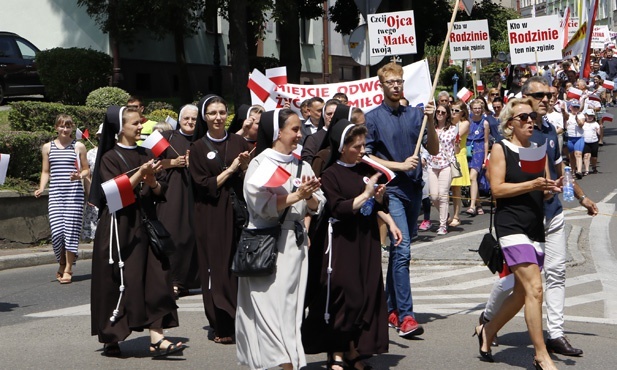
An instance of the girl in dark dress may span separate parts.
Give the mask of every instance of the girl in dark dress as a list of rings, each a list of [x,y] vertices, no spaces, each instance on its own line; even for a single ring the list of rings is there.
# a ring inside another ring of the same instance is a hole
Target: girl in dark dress
[[[105,344],[104,354],[108,356],[120,356],[119,342],[125,340],[132,331],[150,330],[151,352],[155,357],[185,350],[182,342],[174,344],[164,337],[162,330],[178,326],[177,307],[173,298],[171,281],[161,262],[152,253],[145,228],[142,224],[142,208],[150,218],[155,214],[153,198],[162,199],[167,187],[166,183],[156,178],[154,174],[161,171],[161,164],[153,159],[150,151],[136,145],[141,133],[141,113],[136,109],[112,106],[107,111],[96,162],[89,201],[100,209],[100,218],[94,240],[92,266],[91,301],[91,333],[98,336],[99,341]],[[110,214],[101,184],[124,173],[128,176],[136,198],[135,202]],[[118,140],[116,145],[114,137],[117,133]]]
[[[185,105],[180,111],[177,130],[166,131],[162,134],[169,142],[171,146],[165,150],[161,156],[161,162],[166,174],[165,180],[171,190],[165,194],[166,201],[157,204],[157,215],[159,219],[165,226],[171,235],[176,248],[175,252],[170,258],[170,268],[175,298],[188,294],[188,289],[194,286],[198,278],[197,254],[193,223],[193,198],[191,192],[191,179],[188,167],[189,150],[192,140],[197,118],[198,108],[193,105]]]
[[[391,217],[385,211],[384,203],[385,185],[375,185],[379,176],[372,167],[359,161],[363,157],[366,128],[362,125],[354,125],[346,120],[341,120],[330,131],[331,157],[322,176],[322,188],[327,199],[326,208],[330,215],[330,240],[326,247],[327,253],[324,257],[324,266],[322,270],[322,288],[320,294],[309,306],[309,314],[303,324],[303,342],[307,353],[328,352],[328,369],[341,370],[345,368],[368,369],[372,368],[359,361],[359,357],[388,352],[388,322],[381,263],[380,236],[377,221],[378,216],[385,221],[398,246],[402,238],[401,233]],[[376,197],[372,209],[360,210],[371,197]],[[331,276],[326,272],[331,268]]]
[[[250,144],[240,136],[226,131],[225,126],[227,115],[227,104],[222,98],[215,95],[208,95],[199,102],[197,123],[193,137],[189,166],[191,176],[195,202],[194,210],[195,232],[197,243],[199,271],[206,317],[214,333],[213,340],[217,343],[232,344],[235,330],[234,322],[237,299],[237,277],[231,273],[230,268],[240,230],[235,226],[231,196],[232,192],[243,201],[242,183],[250,158]]]

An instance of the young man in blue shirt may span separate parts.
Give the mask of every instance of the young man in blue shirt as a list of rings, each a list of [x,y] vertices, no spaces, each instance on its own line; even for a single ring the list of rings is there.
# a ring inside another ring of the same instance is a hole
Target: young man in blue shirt
[[[411,233],[419,215],[422,197],[422,170],[419,164],[419,155],[413,156],[418,138],[424,134],[420,131],[425,114],[428,118],[425,141],[427,149],[431,155],[437,154],[439,149],[439,141],[434,125],[434,116],[435,106],[433,102],[429,103],[424,110],[401,105],[399,100],[403,98],[403,68],[395,63],[389,63],[379,69],[378,74],[383,92],[383,103],[366,115],[366,124],[368,131],[366,139],[366,153],[373,159],[395,172],[397,176],[387,185],[386,192],[389,197],[389,211],[404,237],[398,248],[391,245],[386,282],[386,290],[390,325],[397,328],[400,336],[407,338],[422,334],[425,330],[417,322],[414,316],[409,274]]]

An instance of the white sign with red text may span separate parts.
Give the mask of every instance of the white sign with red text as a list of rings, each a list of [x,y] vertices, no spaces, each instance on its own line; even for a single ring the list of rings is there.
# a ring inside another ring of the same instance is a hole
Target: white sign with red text
[[[475,21],[455,22],[449,38],[451,59],[456,60],[475,58],[491,58],[491,49],[490,44],[489,29],[487,20],[473,20]]]
[[[417,53],[417,43],[414,16],[414,11],[397,12],[373,14],[368,15],[368,28],[370,51],[370,56],[383,56],[413,54]]]
[[[550,15],[541,17],[507,20],[508,30],[508,37],[511,61],[512,64],[535,64],[536,62],[550,61],[562,59],[562,53],[563,43],[560,25],[560,20],[558,15]]]
[[[568,24],[568,36],[567,34],[568,40],[566,41],[570,41],[579,28],[579,18],[577,17],[570,17]]]
[[[603,25],[599,26],[595,25],[594,28],[591,41],[591,48],[598,49],[603,49],[606,45],[606,44],[611,42],[610,31],[607,25]]]
[[[294,112],[300,113],[300,105],[303,100],[316,96],[327,100],[340,91],[348,96],[348,105],[362,109],[365,113],[379,106],[383,100],[383,92],[378,77],[373,77],[366,79],[337,83],[313,85],[288,84],[277,86],[265,103],[261,102],[255,95],[251,104],[262,104],[266,110],[272,110],[278,108],[283,108],[287,103]],[[427,61],[425,59],[403,67],[404,94],[411,106],[426,105],[431,99],[432,82]]]

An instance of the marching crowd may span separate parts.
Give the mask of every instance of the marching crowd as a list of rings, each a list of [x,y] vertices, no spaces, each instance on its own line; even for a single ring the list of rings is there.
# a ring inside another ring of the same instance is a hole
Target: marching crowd
[[[468,103],[443,92],[423,109],[407,106],[403,94],[403,69],[391,62],[377,71],[384,95],[383,103],[369,113],[349,106],[343,93],[327,101],[315,96],[302,104],[301,115],[288,108],[265,111],[261,106],[240,106],[227,129],[228,102],[216,95],[205,95],[197,105],[186,105],[180,110],[177,129],[159,127],[170,146],[157,158],[139,143],[157,124],[143,119],[141,99],[131,98],[125,107],[111,106],[98,132],[99,146],[86,153],[86,147],[72,138],[74,125],[70,117],[61,114],[56,121],[57,138],[43,147],[43,167],[38,197],[50,182],[49,208],[53,247],[59,266],[57,281],[70,284],[83,220],[85,239],[93,239],[91,306],[92,332],[104,346],[105,356],[122,356],[120,344],[134,331],[149,330],[152,356],[180,354],[187,348],[183,342],[173,343],[163,336],[163,330],[180,325],[175,300],[200,286],[210,331],[209,339],[221,344],[236,344],[238,361],[252,369],[272,368],[297,369],[306,365],[305,354],[326,353],[327,369],[371,369],[361,360],[388,351],[388,325],[404,339],[422,335],[425,329],[415,318],[409,274],[412,242],[420,231],[434,230],[440,236],[461,225],[460,214],[483,215],[480,192],[490,192],[495,200],[495,225],[505,264],[476,329],[481,359],[493,362],[491,345],[497,341],[497,332],[523,307],[535,355],[535,368],[555,369],[548,352],[577,356],[583,352],[570,344],[563,332],[565,289],[565,229],[561,203],[555,195],[562,189],[563,158],[569,161],[578,178],[596,172],[598,146],[603,138],[596,117],[601,109],[588,96],[562,100],[561,86],[552,85],[543,76],[521,76],[520,96],[508,98],[498,77],[494,88]],[[230,269],[242,229],[278,228],[276,270],[267,276],[237,277]],[[159,219],[174,240],[175,252],[166,259],[153,253],[143,219]],[[131,188],[136,201],[112,213],[101,184],[126,173],[125,186]],[[518,149],[543,145],[548,142],[544,169],[530,174],[520,169]],[[271,164],[288,175],[274,187],[258,181]],[[598,212],[595,204],[575,182],[574,194],[591,216]],[[542,331],[542,300],[547,304],[548,337],[545,342]],[[381,259],[384,242],[389,239],[387,274],[382,274]],[[432,205],[440,215],[436,229],[429,218]],[[546,289],[542,287],[541,272],[546,276]],[[83,215],[84,191],[88,204]],[[463,212],[462,201],[470,203]]]

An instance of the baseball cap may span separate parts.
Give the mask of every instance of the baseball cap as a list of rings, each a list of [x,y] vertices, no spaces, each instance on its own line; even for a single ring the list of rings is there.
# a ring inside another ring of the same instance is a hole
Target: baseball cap
[[[593,109],[589,108],[585,110],[584,114],[586,115],[595,116],[595,111]]]
[[[575,99],[574,99],[570,101],[570,105],[573,106],[579,107],[581,106],[579,101]]]

